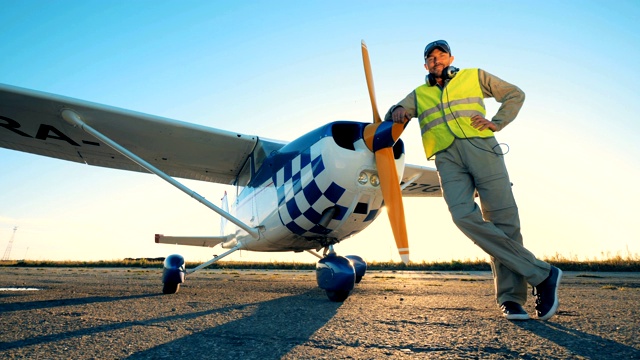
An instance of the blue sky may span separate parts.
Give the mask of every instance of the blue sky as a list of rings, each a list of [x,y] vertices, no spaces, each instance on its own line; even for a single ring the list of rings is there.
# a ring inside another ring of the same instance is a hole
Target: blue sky
[[[559,255],[580,259],[640,253],[640,237],[634,224],[640,199],[640,146],[636,140],[640,126],[634,115],[638,98],[640,51],[640,4],[636,1],[457,1],[436,3],[421,1],[217,1],[0,1],[0,82],[267,138],[290,140],[327,122],[341,119],[369,121],[371,114],[360,53],[361,38],[369,45],[379,109],[383,112],[424,81],[422,51],[427,42],[441,38],[449,41],[457,67],[479,67],[523,88],[528,98],[517,120],[498,134],[499,141],[510,145],[507,162],[521,214],[525,245],[540,257]],[[114,259],[183,253],[189,261],[209,259],[213,250],[153,244],[153,234],[202,235],[217,233],[218,216],[154,176],[86,166],[0,149],[0,251],[4,248],[18,225],[11,258],[54,259]],[[487,258],[454,227],[442,199],[406,199],[408,226],[413,261]],[[338,252],[359,254],[370,260],[398,260],[388,222],[382,216],[369,229],[339,245]],[[417,125],[414,120],[403,135],[410,163],[435,166],[424,159]],[[242,254],[231,259],[315,261],[310,255]],[[225,188],[218,185],[185,182],[210,199],[220,198]],[[486,101],[491,115],[498,108],[494,101]]]

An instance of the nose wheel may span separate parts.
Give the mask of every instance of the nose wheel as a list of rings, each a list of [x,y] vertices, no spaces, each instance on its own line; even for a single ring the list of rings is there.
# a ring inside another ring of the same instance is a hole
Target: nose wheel
[[[316,278],[319,287],[325,290],[329,300],[333,302],[344,302],[348,297],[355,286],[355,284],[360,282],[366,270],[366,264],[362,258],[358,256],[352,255],[344,257],[338,256],[331,245],[326,249],[324,257],[316,264]]]
[[[326,293],[329,300],[333,302],[343,302],[347,299],[350,294],[350,292],[348,291],[344,291],[340,290],[336,291],[332,291],[326,290]]]

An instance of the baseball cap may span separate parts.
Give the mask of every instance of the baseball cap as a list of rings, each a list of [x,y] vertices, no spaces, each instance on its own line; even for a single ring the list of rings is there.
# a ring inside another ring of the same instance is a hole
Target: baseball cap
[[[448,43],[444,40],[437,40],[427,44],[427,45],[424,50],[424,57],[427,58],[430,53],[436,48],[438,48],[443,51],[448,53],[451,54],[451,51]]]

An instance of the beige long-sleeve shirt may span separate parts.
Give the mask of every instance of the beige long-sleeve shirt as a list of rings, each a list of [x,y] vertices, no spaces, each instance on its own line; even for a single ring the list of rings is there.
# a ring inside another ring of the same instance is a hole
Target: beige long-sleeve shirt
[[[481,69],[478,69],[479,82],[484,98],[493,98],[501,104],[499,109],[491,120],[496,126],[498,132],[515,119],[524,102],[525,96],[524,92],[516,86],[509,83]],[[395,108],[400,106],[404,108],[408,115],[412,118],[417,117],[417,105],[415,91],[411,91],[405,98],[395,105],[391,107],[385,116],[385,121],[392,121],[391,114]]]

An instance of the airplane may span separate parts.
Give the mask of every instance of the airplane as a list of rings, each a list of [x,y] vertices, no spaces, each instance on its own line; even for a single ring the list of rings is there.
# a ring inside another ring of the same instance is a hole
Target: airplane
[[[366,80],[373,113],[373,122],[332,121],[289,142],[232,132],[0,83],[0,147],[96,166],[130,171],[149,172],[158,176],[220,215],[223,223],[230,222],[235,226],[222,226],[220,236],[175,236],[155,235],[155,243],[210,247],[219,245],[226,251],[192,269],[186,269],[184,256],[172,254],[164,259],[162,281],[164,294],[175,294],[187,275],[206,267],[239,250],[266,252],[308,252],[319,258],[316,267],[316,279],[319,287],[325,291],[330,301],[343,302],[365,274],[367,266],[363,258],[356,255],[339,256],[332,245],[352,237],[371,224],[385,206],[402,262],[409,263],[409,248],[401,196],[426,197],[442,196],[437,172],[432,168],[404,163],[404,142],[399,138],[408,121],[403,124],[382,121],[378,112],[368,49],[363,40],[361,47]],[[230,206],[225,193],[220,208],[179,182],[176,177],[236,186],[236,195]]]

